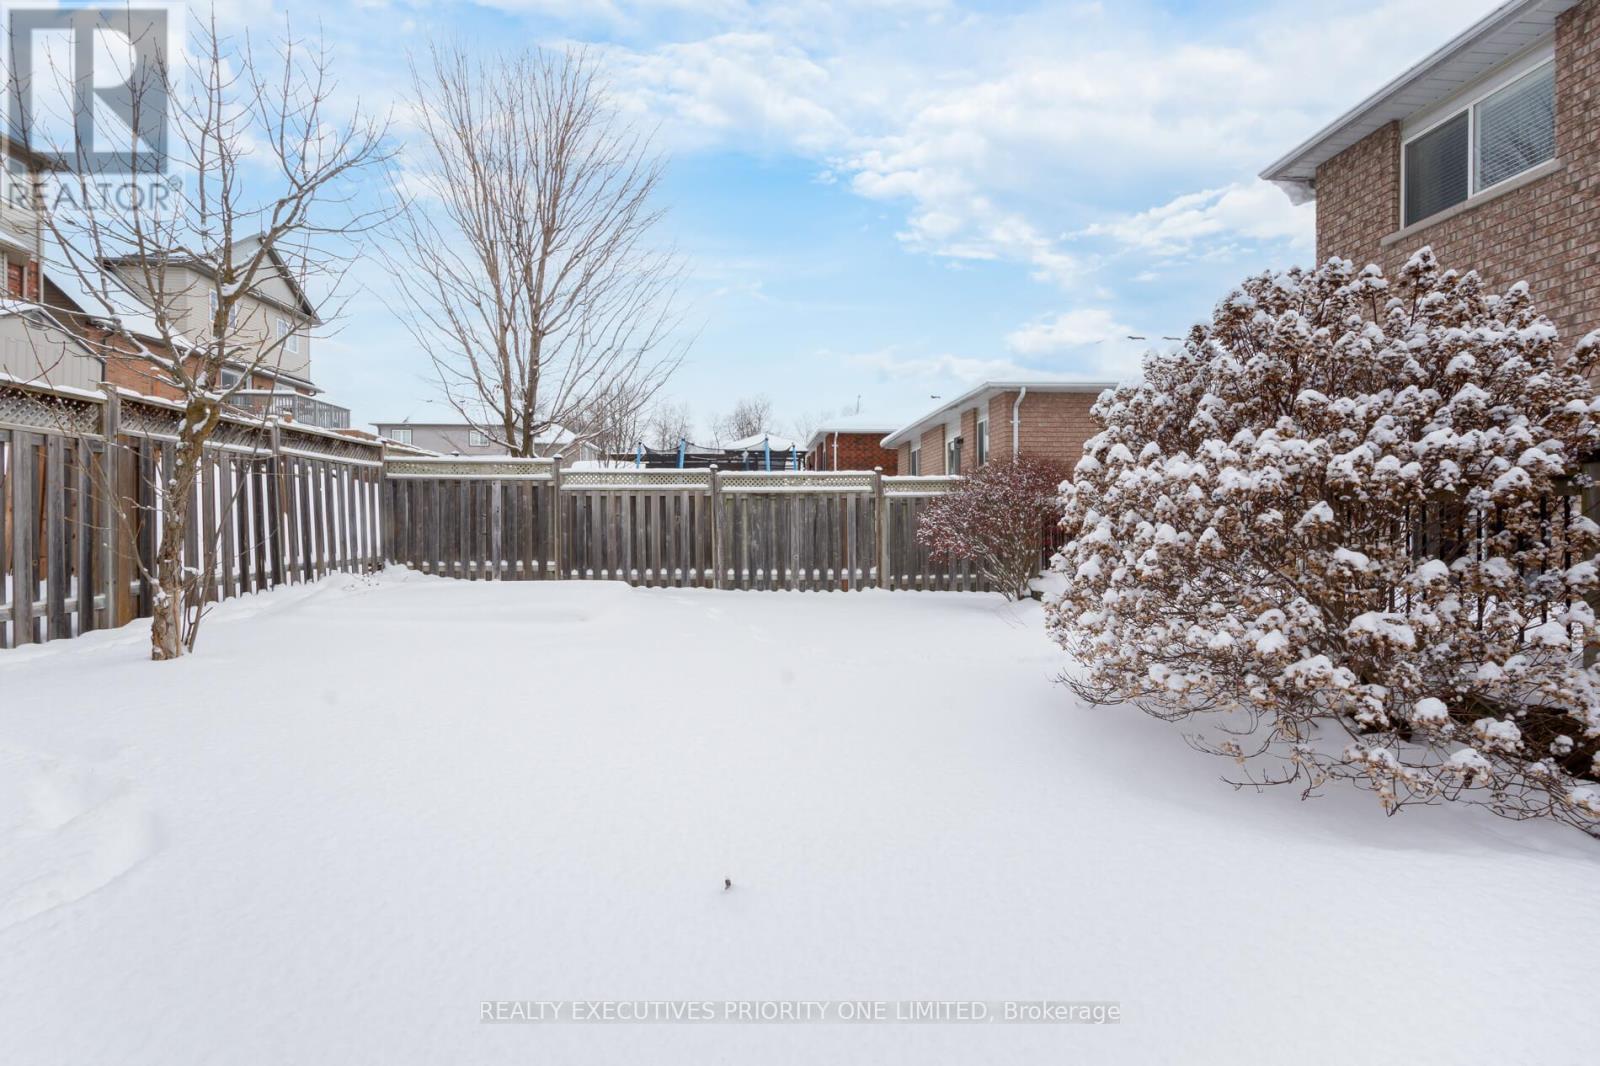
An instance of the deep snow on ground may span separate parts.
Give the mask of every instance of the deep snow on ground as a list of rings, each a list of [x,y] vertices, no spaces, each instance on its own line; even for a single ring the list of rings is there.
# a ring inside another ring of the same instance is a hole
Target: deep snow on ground
[[[1179,731],[1130,710],[1080,707],[1054,679],[1066,665],[1040,632],[1038,608],[970,594],[638,591],[614,584],[468,584],[390,572],[237,601],[217,610],[194,657],[172,665],[144,662],[145,626],[0,655],[0,1060],[17,1063],[794,1062],[1577,1062],[1591,1059],[1600,928],[1600,853],[1577,833],[1500,822],[1478,812],[1426,809],[1385,820],[1369,796],[1236,793],[1218,779],[1225,767],[1185,746]],[[1122,1025],[480,1025],[482,999],[1034,999],[1119,1001]]]

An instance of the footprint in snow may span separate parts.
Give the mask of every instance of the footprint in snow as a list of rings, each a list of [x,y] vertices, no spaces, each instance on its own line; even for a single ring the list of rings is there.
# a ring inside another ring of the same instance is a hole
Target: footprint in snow
[[[156,818],[126,782],[86,763],[0,747],[0,930],[83,898],[108,885],[159,849],[159,827]]]

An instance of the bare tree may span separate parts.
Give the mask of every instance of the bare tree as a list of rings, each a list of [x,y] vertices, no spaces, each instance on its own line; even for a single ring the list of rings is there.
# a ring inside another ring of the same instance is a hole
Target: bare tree
[[[770,398],[765,395],[757,395],[739,399],[732,409],[714,420],[712,428],[718,444],[725,444],[755,435],[768,429],[772,418],[773,406]]]
[[[677,257],[648,243],[662,213],[654,204],[663,164],[611,106],[595,64],[585,52],[528,50],[479,62],[454,47],[433,49],[427,69],[412,68],[413,108],[422,146],[405,162],[409,205],[387,255],[402,301],[396,310],[432,361],[447,400],[461,416],[514,455],[532,455],[534,442],[552,423],[583,432],[588,425],[615,424],[618,410],[642,411],[682,361],[675,301],[682,267]],[[597,424],[593,413],[603,407],[614,416]]]
[[[657,403],[651,412],[646,425],[645,443],[654,448],[661,449],[676,448],[681,440],[692,440],[694,436],[694,422],[689,404],[685,401],[670,402],[665,401]]]
[[[634,449],[645,436],[647,414],[628,393],[606,390],[595,397],[586,411],[580,413],[579,420],[569,428],[577,439],[592,442],[605,458]]]
[[[303,294],[314,279],[332,295],[340,275],[338,249],[382,218],[355,208],[348,194],[353,179],[388,160],[387,124],[354,107],[341,118],[329,112],[336,89],[325,50],[287,33],[264,51],[220,33],[214,18],[195,23],[181,68],[169,66],[166,41],[153,42],[154,62],[129,62],[130,135],[124,160],[108,159],[80,136],[69,146],[49,146],[72,161],[36,203],[54,277],[71,283],[79,313],[65,313],[60,304],[39,300],[39,311],[153,392],[176,397],[183,407],[171,468],[163,471],[155,486],[156,551],[141,576],[153,588],[152,659],[173,659],[193,650],[204,608],[206,576],[183,566],[182,545],[202,466],[202,451],[238,390],[280,361],[292,335],[268,326],[256,300],[285,277]],[[164,113],[171,170],[167,181],[140,187],[133,176],[153,170],[142,140],[157,109]],[[124,191],[108,201],[106,188]]]

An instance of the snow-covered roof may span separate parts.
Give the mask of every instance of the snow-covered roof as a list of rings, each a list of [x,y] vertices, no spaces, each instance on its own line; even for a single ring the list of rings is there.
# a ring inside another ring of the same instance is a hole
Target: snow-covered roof
[[[724,445],[726,451],[749,451],[770,447],[772,451],[786,451],[801,448],[798,441],[774,433],[762,432]]]
[[[98,266],[81,251],[69,251],[47,229],[41,236],[44,276],[70,303],[60,310],[81,312],[93,318],[117,318],[125,330],[137,336],[158,340],[163,339],[151,307],[137,296],[114,270]],[[187,337],[173,329],[169,333],[179,350],[193,347]],[[93,288],[83,276],[92,272],[101,284]]]
[[[816,426],[805,446],[805,450],[809,451],[818,445],[822,440],[835,434],[861,434],[879,437],[892,432],[897,428],[897,424],[876,416],[858,414],[831,418]]]
[[[1261,172],[1261,178],[1280,184],[1297,204],[1315,198],[1314,180],[1318,166],[1393,121],[1401,121],[1445,99],[1552,34],[1558,15],[1574,6],[1579,0],[1509,0],[1416,64]]]
[[[1031,392],[1074,392],[1095,394],[1117,387],[1117,382],[1056,379],[1023,381],[988,381],[975,386],[951,400],[943,403],[912,422],[884,437],[881,443],[882,447],[892,449],[920,434],[924,427],[936,422],[943,422],[952,411],[968,406],[985,394],[1020,391],[1024,388]]]
[[[315,325],[323,325],[323,321],[295,275],[279,252],[276,244],[267,250],[271,268],[275,270],[291,294],[294,303],[286,305],[264,290],[263,283],[259,276],[252,284],[250,296],[301,315]],[[248,260],[264,240],[266,235],[259,233],[236,240],[233,249],[235,261]],[[174,265],[187,267],[208,276],[214,276],[215,272],[210,265],[194,257],[175,253],[166,257],[166,261]],[[142,258],[133,254],[108,258],[108,262],[113,265],[137,264]],[[151,261],[158,257],[149,255]]]
[[[380,432],[386,428],[433,429],[445,431],[466,431],[480,428],[485,425],[496,425],[491,420],[480,423],[469,423],[465,421],[446,422],[434,421],[426,422],[404,419],[402,420],[375,420],[370,423],[379,428]],[[536,434],[534,444],[567,444],[575,440],[576,436],[573,432],[558,424],[553,424]]]

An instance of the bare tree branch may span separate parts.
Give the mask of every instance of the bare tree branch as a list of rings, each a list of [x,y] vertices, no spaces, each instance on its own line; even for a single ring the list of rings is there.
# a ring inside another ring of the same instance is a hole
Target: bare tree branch
[[[436,47],[425,70],[413,66],[413,107],[423,146],[417,158],[407,160],[406,210],[385,254],[401,297],[396,312],[431,359],[447,401],[462,418],[514,455],[532,455],[546,428],[560,426],[594,441],[643,411],[681,362],[685,347],[675,306],[682,267],[676,255],[647,243],[662,214],[653,204],[663,169],[646,138],[632,131],[611,108],[593,61],[581,50],[552,53],[533,49],[480,63],[456,48]]]

